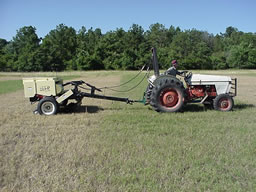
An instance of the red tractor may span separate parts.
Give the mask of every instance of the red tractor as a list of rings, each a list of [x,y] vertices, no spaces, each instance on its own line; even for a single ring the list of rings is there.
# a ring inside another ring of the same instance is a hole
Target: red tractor
[[[183,82],[174,76],[163,74],[159,74],[159,67],[155,48],[153,48],[152,53],[154,73],[155,74],[148,79],[149,84],[145,93],[146,100],[153,108],[155,110],[159,112],[176,112],[181,110],[184,104],[188,103],[197,102],[206,105],[212,106],[214,109],[222,111],[228,111],[232,110],[234,103],[233,98],[237,93],[237,80],[227,76],[219,76],[209,75],[193,74],[190,72],[185,72],[183,76],[184,77],[185,87]]]

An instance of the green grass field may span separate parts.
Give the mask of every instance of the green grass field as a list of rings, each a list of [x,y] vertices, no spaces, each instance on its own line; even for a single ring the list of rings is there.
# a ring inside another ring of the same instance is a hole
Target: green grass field
[[[0,191],[140,191],[256,191],[256,130],[255,105],[256,93],[250,83],[256,81],[256,76],[251,75],[255,71],[234,71],[215,71],[216,74],[227,74],[238,78],[238,96],[234,98],[235,102],[234,110],[230,112],[222,112],[206,109],[202,105],[190,104],[185,107],[184,112],[167,114],[154,112],[150,107],[140,104],[128,105],[124,103],[85,98],[81,107],[73,112],[62,112],[57,115],[48,117],[31,114],[36,105],[31,106],[27,100],[23,98],[23,91],[1,95],[0,130]],[[126,81],[137,73],[135,72],[80,72],[80,78],[99,87],[118,84]],[[117,93],[108,91],[104,94],[140,99],[147,84],[146,80],[144,83],[134,90],[127,93]],[[143,74],[138,79],[120,90],[125,90],[138,82]]]
[[[0,94],[15,92],[15,91],[23,89],[23,87],[22,80],[17,80],[17,79],[15,80],[3,80],[1,81],[0,79]],[[76,75],[73,75],[69,76],[62,76],[60,77],[64,80],[69,80],[80,77],[81,76]],[[10,76],[13,77],[21,79],[22,77],[16,75],[12,75],[14,76]]]
[[[0,81],[0,94],[14,92],[18,90],[23,88],[23,85],[21,80],[7,80],[3,81]]]

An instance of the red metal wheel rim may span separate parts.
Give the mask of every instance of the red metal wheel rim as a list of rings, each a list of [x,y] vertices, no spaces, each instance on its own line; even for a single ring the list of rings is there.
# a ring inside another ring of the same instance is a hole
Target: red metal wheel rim
[[[179,100],[179,96],[176,90],[172,89],[169,89],[165,90],[161,93],[160,98],[161,104],[166,107],[172,107],[176,106]]]
[[[224,98],[220,100],[219,103],[219,108],[222,110],[226,110],[230,107],[230,103],[229,99],[225,98]]]

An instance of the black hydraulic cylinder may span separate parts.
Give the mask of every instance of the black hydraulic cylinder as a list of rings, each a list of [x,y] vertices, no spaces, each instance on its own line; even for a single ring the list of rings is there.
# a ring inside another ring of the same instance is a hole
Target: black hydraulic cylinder
[[[152,58],[154,73],[154,74],[157,78],[159,75],[159,67],[157,55],[156,48],[153,47],[152,50]]]

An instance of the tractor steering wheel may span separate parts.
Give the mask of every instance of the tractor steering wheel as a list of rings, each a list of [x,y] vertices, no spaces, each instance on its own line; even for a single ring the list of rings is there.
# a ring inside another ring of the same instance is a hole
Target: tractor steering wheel
[[[192,72],[188,72],[188,74],[185,74],[185,79],[188,79],[192,77]]]
[[[189,72],[187,71],[182,71],[182,73],[183,74],[179,75],[185,78],[187,73]]]

